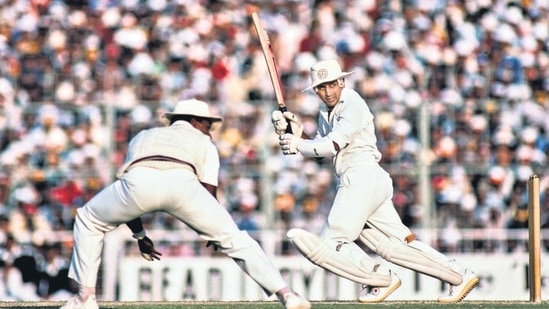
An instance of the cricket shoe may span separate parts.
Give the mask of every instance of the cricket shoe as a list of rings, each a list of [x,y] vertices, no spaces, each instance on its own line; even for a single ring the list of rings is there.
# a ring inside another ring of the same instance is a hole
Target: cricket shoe
[[[282,303],[286,309],[310,309],[311,305],[309,301],[301,296],[295,293],[288,293],[284,295],[282,299]]]
[[[365,295],[359,296],[359,302],[364,303],[374,303],[381,302],[384,300],[392,293],[401,285],[401,279],[394,273],[390,270],[391,282],[387,287],[372,287],[366,286],[366,291],[367,291]]]
[[[68,302],[63,306],[59,308],[62,309],[98,309],[99,307],[96,301],[96,300],[95,296],[89,296],[86,301],[83,302],[78,295],[77,295],[68,300]]]
[[[476,287],[479,283],[479,278],[472,270],[466,269],[463,276],[463,280],[461,284],[456,286],[450,285],[449,291],[448,295],[439,297],[437,302],[444,303],[455,303],[460,302],[467,296],[470,291]]]

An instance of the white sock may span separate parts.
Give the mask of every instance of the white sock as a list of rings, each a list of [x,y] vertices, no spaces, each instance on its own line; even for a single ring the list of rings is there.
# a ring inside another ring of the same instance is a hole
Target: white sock
[[[79,295],[82,300],[86,301],[90,296],[94,296],[96,291],[95,287],[88,287],[80,286],[79,289]]]

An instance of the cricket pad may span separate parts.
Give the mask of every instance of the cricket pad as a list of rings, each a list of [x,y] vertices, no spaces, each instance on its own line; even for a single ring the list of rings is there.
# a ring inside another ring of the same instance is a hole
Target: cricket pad
[[[391,276],[377,273],[375,273],[378,265],[372,264],[371,270],[361,264],[357,264],[345,256],[329,246],[325,240],[313,233],[297,228],[295,228],[288,231],[287,235],[292,241],[300,252],[310,261],[314,264],[331,272],[337,275],[358,283],[370,286],[385,287],[391,283]]]
[[[407,268],[438,279],[448,282],[453,285],[458,285],[462,283],[463,279],[461,275],[447,266],[433,258],[426,253],[410,244],[406,244],[399,240],[390,238],[377,229],[370,228],[363,230],[359,236],[361,241],[380,256],[388,261],[400,266]]]

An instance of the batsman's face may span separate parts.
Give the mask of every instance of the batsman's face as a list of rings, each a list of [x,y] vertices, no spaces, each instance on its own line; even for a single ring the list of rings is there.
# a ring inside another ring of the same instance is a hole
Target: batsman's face
[[[318,96],[328,108],[329,111],[334,108],[340,100],[341,94],[344,87],[344,83],[343,79],[339,79],[334,81],[323,83],[315,87],[314,90]]]

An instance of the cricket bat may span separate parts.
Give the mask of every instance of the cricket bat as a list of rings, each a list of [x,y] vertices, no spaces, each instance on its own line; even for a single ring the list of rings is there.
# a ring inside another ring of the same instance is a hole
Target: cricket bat
[[[266,31],[256,11],[251,14],[252,20],[257,32],[259,38],[263,53],[268,69],[268,70],[273,87],[278,107],[281,112],[287,111],[286,105],[284,99],[280,79],[275,60],[274,54],[272,50],[270,40]],[[286,132],[291,134],[291,127],[289,124]]]

